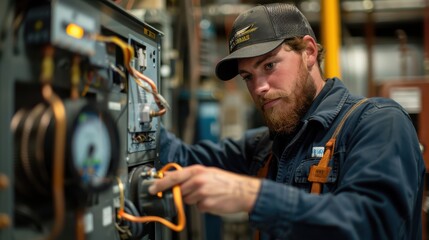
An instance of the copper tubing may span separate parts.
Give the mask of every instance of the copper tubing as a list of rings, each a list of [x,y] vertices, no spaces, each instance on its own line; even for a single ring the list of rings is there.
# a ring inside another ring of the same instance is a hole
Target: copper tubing
[[[36,176],[32,167],[30,153],[31,136],[34,126],[36,119],[43,111],[45,107],[43,103],[40,103],[34,107],[30,112],[26,118],[24,123],[21,140],[20,157],[21,162],[25,173],[29,180],[33,185],[38,192],[42,193],[46,193],[46,189],[41,182]]]
[[[76,240],[84,240],[85,238],[84,221],[84,209],[83,209],[80,208],[75,211],[76,217],[76,236]]]
[[[152,80],[146,76],[142,74],[142,73],[131,67],[131,69],[133,76],[137,76],[138,78],[143,80],[145,82],[149,84],[151,88],[154,93],[158,93],[157,87],[153,81],[154,80]]]
[[[12,118],[10,126],[11,131],[15,134],[20,122],[25,115],[26,115],[27,111],[28,110],[22,109],[21,109],[17,111]]]
[[[124,58],[124,64],[130,74],[134,77],[142,80],[150,85],[156,103],[159,108],[158,112],[153,111],[149,114],[153,117],[156,116],[160,116],[166,113],[166,109],[165,108],[158,97],[158,92],[157,87],[152,80],[135,69],[130,65],[132,58],[134,58],[134,48],[123,41],[119,38],[114,36],[108,37],[110,36],[94,35],[93,38],[98,41],[114,43],[122,49]],[[135,82],[144,89],[146,88],[136,79]]]
[[[52,82],[54,69],[54,50],[52,46],[48,46],[44,48],[42,63],[41,67],[40,80],[42,84],[49,83],[49,84]]]
[[[77,55],[73,57],[71,69],[71,87],[70,98],[73,100],[75,100],[79,98],[79,87],[81,71],[80,70],[80,57]]]
[[[53,91],[51,85],[44,85],[42,89],[42,93],[45,100],[49,102],[53,111],[55,120],[55,128],[54,139],[55,147],[53,153],[52,183],[52,189],[54,204],[54,212],[55,216],[54,225],[48,239],[55,239],[59,235],[62,230],[64,225],[65,209],[64,184],[64,164],[66,137],[66,114],[64,105],[62,101]]]
[[[157,87],[152,79],[149,78],[141,73],[135,69],[131,67],[130,69],[131,69],[133,76],[134,76],[140,79],[149,84],[152,90],[153,91],[150,91],[153,95],[156,103],[159,108],[159,111],[155,112],[156,111],[153,111],[149,114],[153,117],[160,116],[166,113],[166,107],[161,104],[161,102],[158,96],[159,93],[158,92]],[[144,86],[137,80],[136,79],[136,83],[141,87],[147,91],[148,91],[145,86]]]
[[[44,48],[43,57],[40,76],[40,80],[42,84],[42,95],[45,101],[49,103],[54,115],[55,123],[54,139],[55,147],[53,151],[52,183],[52,190],[54,210],[54,224],[48,237],[48,239],[53,239],[57,238],[63,229],[65,218],[65,207],[64,184],[64,175],[66,135],[67,126],[65,108],[62,101],[54,92],[51,85],[53,79],[54,69],[54,49],[51,45]]]
[[[51,108],[46,108],[43,114],[40,119],[38,128],[37,130],[36,139],[35,146],[36,144],[35,151],[35,155],[36,161],[38,165],[41,167],[37,170],[40,171],[41,182],[49,182],[48,172],[45,166],[44,167],[45,161],[44,144],[46,140],[46,134],[50,123],[52,119],[52,112]]]

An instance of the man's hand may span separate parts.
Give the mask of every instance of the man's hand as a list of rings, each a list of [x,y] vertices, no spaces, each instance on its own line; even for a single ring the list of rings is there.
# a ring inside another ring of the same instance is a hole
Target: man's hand
[[[181,190],[184,202],[188,204],[196,204],[199,210],[216,214],[234,213],[243,211],[250,212],[254,205],[260,189],[261,179],[236,174],[212,167],[206,167],[199,165],[194,165],[184,168],[180,171],[173,171],[165,172],[163,179],[157,179],[149,188],[150,194],[155,194],[171,188],[176,185],[180,185]]]

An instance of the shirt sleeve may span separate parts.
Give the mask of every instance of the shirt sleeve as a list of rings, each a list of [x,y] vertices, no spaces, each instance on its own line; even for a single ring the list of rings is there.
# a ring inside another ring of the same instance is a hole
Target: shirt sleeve
[[[264,127],[253,129],[246,131],[241,139],[236,140],[228,138],[216,143],[211,141],[205,140],[199,142],[195,144],[187,144],[168,131],[163,127],[161,127],[160,134],[160,160],[162,165],[163,165],[169,162],[175,162],[183,166],[188,166],[194,164],[201,164],[207,166],[213,166],[237,173],[244,174],[251,174],[250,167],[254,158],[261,156],[257,153],[260,149],[254,147],[268,136],[268,129]]]

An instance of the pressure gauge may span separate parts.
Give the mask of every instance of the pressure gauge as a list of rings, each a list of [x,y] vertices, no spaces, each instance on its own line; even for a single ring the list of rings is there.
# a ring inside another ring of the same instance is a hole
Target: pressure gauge
[[[72,160],[83,184],[88,186],[99,187],[105,182],[112,159],[111,153],[112,149],[111,139],[107,126],[95,112],[89,111],[83,111],[76,117],[76,125],[73,132],[71,147],[73,159]]]
[[[95,191],[104,189],[112,184],[113,178],[116,174],[119,159],[118,142],[118,134],[116,130],[116,126],[113,120],[107,112],[91,104],[81,104],[71,103],[75,105],[70,108],[78,108],[78,110],[71,120],[73,124],[68,131],[70,147],[68,156],[71,158],[69,162],[72,166],[74,179],[84,190]]]
[[[115,179],[119,163],[119,137],[116,125],[109,112],[97,104],[84,99],[77,100],[67,100],[63,102],[65,108],[67,129],[65,146],[60,146],[56,138],[56,120],[51,107],[47,104],[38,104],[31,109],[16,111],[10,128],[14,131],[16,161],[15,168],[17,199],[22,202],[27,202],[31,204],[42,203],[51,198],[55,160],[53,154],[58,147],[65,147],[65,153],[59,161],[64,161],[64,190],[69,203],[76,206],[85,204],[89,195],[106,189],[112,185]]]

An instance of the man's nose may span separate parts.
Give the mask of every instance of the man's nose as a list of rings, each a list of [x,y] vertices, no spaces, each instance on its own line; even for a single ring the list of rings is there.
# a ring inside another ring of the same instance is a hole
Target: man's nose
[[[264,95],[269,89],[269,84],[266,77],[265,76],[261,76],[259,77],[255,77],[254,80],[254,92],[258,95]]]

